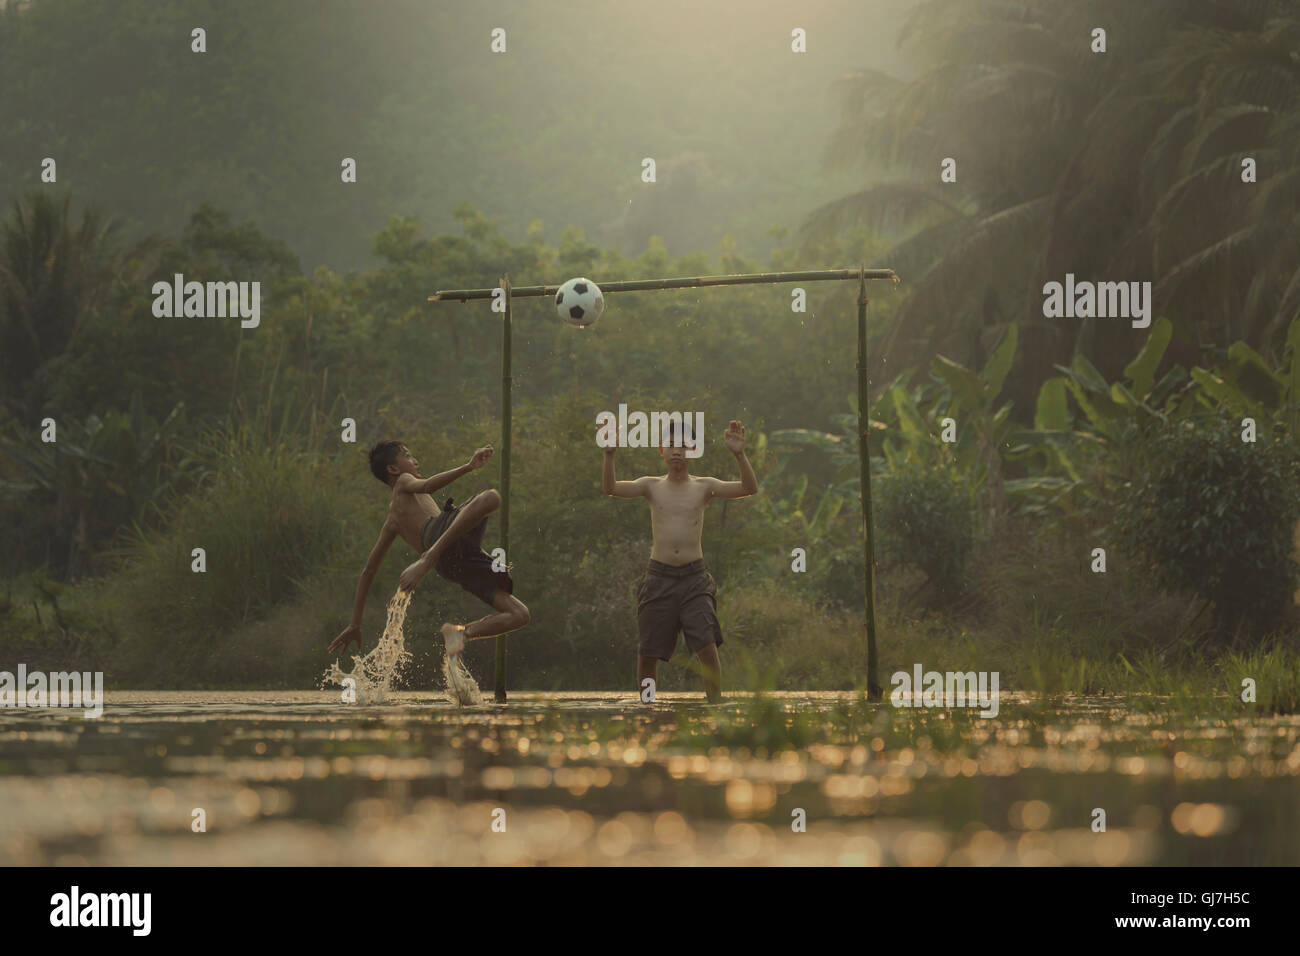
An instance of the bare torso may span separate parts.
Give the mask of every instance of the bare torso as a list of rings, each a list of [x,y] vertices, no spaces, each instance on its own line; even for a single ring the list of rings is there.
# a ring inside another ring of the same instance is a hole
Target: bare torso
[[[645,495],[651,507],[653,541],[651,559],[662,563],[677,566],[686,564],[702,558],[701,538],[704,510],[712,496],[710,482],[693,476],[689,476],[683,480],[655,477],[648,479]]]
[[[394,490],[386,521],[387,525],[418,553],[423,551],[420,537],[425,523],[430,516],[442,514],[432,495],[421,493],[413,494]]]

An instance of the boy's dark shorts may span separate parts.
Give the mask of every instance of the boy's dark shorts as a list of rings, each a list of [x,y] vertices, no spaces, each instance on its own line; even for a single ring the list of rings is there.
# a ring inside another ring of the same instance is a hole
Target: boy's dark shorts
[[[508,573],[492,570],[492,559],[481,547],[487,520],[487,516],[462,537],[451,544],[441,557],[435,569],[441,577],[455,583],[487,604],[493,606],[493,598],[498,588],[513,594],[513,581]],[[421,531],[421,546],[426,552],[450,525],[463,505],[453,506],[454,498],[447,498],[441,514],[428,517]]]
[[[640,656],[669,660],[676,647],[678,631],[683,632],[689,650],[694,654],[712,644],[722,646],[723,639],[716,612],[716,584],[702,559],[685,565],[674,566],[651,560],[637,591],[638,652]]]

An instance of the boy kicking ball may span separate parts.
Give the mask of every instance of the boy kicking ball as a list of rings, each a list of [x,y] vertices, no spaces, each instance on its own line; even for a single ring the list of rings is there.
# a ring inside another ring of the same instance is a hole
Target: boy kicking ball
[[[531,620],[527,607],[513,595],[513,581],[505,571],[493,571],[491,558],[480,548],[488,516],[499,507],[502,498],[494,488],[477,494],[457,508],[450,497],[440,510],[431,494],[482,465],[494,454],[490,445],[477,450],[468,463],[429,478],[419,477],[419,464],[402,442],[387,441],[377,444],[370,454],[370,468],[375,477],[391,487],[392,497],[381,533],[369,556],[356,591],[351,623],[328,645],[331,653],[342,653],[354,639],[361,646],[360,624],[368,592],[376,573],[393,541],[400,536],[421,556],[403,571],[399,583],[401,590],[410,592],[431,568],[488,604],[494,612],[467,625],[447,623],[442,626],[449,665],[457,666],[466,641],[497,636],[521,628]]]
[[[744,452],[745,429],[741,422],[732,419],[725,434],[725,446],[737,459],[741,481],[729,481],[690,475],[680,425],[672,423],[667,446],[659,447],[668,469],[666,476],[644,476],[629,482],[615,479],[614,456],[616,447],[605,448],[602,482],[604,494],[619,498],[646,498],[650,504],[653,542],[648,569],[638,589],[638,689],[646,678],[657,680],[657,662],[669,660],[676,647],[678,631],[683,632],[689,650],[696,654],[703,668],[706,693],[711,704],[721,700],[721,677],[718,650],[723,640],[716,612],[716,585],[703,560],[701,542],[704,509],[713,498],[743,498],[758,492],[758,480]]]

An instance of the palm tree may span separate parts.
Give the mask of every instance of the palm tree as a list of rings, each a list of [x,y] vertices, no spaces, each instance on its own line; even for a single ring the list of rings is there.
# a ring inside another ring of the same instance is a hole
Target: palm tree
[[[1176,33],[1152,67],[1148,95],[1164,101],[1172,110],[1145,163],[1159,184],[1142,235],[1150,241],[1160,292],[1177,312],[1202,313],[1202,335],[1223,344],[1241,337],[1260,351],[1277,352],[1292,320],[1300,313],[1300,52],[1300,9],[1293,3],[1248,3],[1233,6],[1234,20],[1222,25],[1194,25]],[[1243,159],[1255,160],[1258,183],[1242,183]],[[1182,101],[1178,89],[1195,89],[1195,100],[1173,111]]]
[[[844,119],[828,145],[825,164],[832,169],[862,165],[879,181],[812,212],[803,229],[807,239],[820,238],[851,224],[868,223],[896,240],[885,260],[912,288],[875,362],[921,367],[941,353],[978,366],[1006,323],[1021,322],[1021,358],[1010,388],[1019,408],[1029,407],[1041,381],[1078,349],[1089,353],[1106,374],[1116,374],[1143,344],[1127,323],[1110,320],[1067,322],[1041,319],[1042,283],[1071,271],[1082,278],[1155,281],[1157,306],[1176,315],[1177,341],[1192,348],[1242,337],[1259,347],[1278,347],[1300,305],[1300,154],[1300,64],[1295,55],[1300,28],[1294,3],[1283,0],[1195,0],[1174,4],[1064,4],[1042,0],[933,0],[920,6],[898,39],[915,47],[923,68],[908,81],[865,70],[840,80]],[[1255,156],[1262,177],[1251,193],[1240,190],[1240,159]],[[1091,52],[1091,29],[1107,24],[1109,53]],[[949,156],[957,161],[957,182],[940,183],[940,162]]]
[[[42,366],[65,351],[81,323],[103,303],[117,277],[133,269],[132,258],[153,245],[149,240],[125,251],[117,251],[111,242],[119,226],[93,210],[83,210],[80,223],[73,225],[67,196],[60,202],[43,190],[32,190],[23,202],[14,201],[12,218],[0,224],[0,398],[15,414],[30,417],[38,412],[43,402],[34,378]]]
[[[1045,239],[1046,269],[1052,276],[1084,267],[1108,278],[1152,278],[1157,307],[1174,318],[1176,333],[1168,358],[1190,366],[1208,350],[1241,338],[1260,351],[1280,357],[1287,328],[1300,309],[1300,149],[1300,58],[1300,23],[1294,3],[1266,0],[1228,4],[1208,1],[1189,5],[1161,36],[1139,68],[1127,71],[1086,119],[1078,150],[1053,199],[1053,228]],[[1105,374],[1113,376],[1142,344],[1120,323],[1092,319],[1081,324],[1075,348],[1092,356]],[[1257,164],[1258,184],[1242,183],[1242,162],[1249,157]]]
[[[1042,236],[1048,225],[1053,189],[1074,148],[1069,132],[1098,94],[1080,77],[1087,53],[1086,28],[1073,39],[1060,23],[1078,15],[1041,4],[967,3],[933,0],[920,6],[900,33],[899,44],[911,44],[926,64],[914,79],[903,81],[869,70],[841,78],[843,121],[825,153],[831,171],[862,164],[886,180],[815,210],[804,225],[805,236],[818,237],[850,224],[866,223],[897,238],[885,261],[907,278],[911,291],[877,360],[889,359],[891,367],[924,366],[938,353],[979,365],[1004,325],[1019,314],[1042,256]],[[940,183],[940,162],[948,157],[957,161],[957,182]],[[1055,334],[1057,330],[1028,320],[1021,327],[1030,346],[1037,333]]]

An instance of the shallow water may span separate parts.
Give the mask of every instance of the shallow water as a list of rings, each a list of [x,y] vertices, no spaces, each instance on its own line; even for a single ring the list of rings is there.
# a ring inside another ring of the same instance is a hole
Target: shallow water
[[[668,694],[649,707],[630,694],[512,694],[509,704],[458,710],[440,693],[392,693],[382,706],[340,704],[338,692],[108,692],[103,717],[89,721],[74,710],[0,710],[0,864],[671,864],[958,865],[1297,864],[1300,860],[1295,808],[1300,805],[1300,717],[1201,719],[1112,698],[1065,701],[1051,706],[1005,693],[997,719],[956,721],[952,715],[856,703],[849,693],[770,694],[763,717],[743,694],[710,708],[698,694]],[[771,743],[759,730],[800,720],[825,730],[800,747]],[[1098,807],[1106,812],[1106,832],[1091,829]],[[195,809],[202,809],[207,831],[194,831]],[[800,810],[807,831],[791,828]]]

